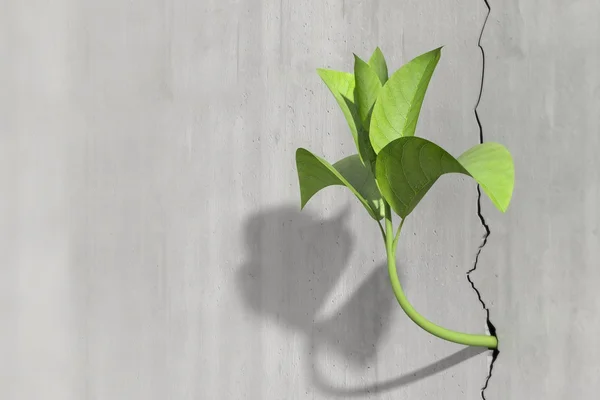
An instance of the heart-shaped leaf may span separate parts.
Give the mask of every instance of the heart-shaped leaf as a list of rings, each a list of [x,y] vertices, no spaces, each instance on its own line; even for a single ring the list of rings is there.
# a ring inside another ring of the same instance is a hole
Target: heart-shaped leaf
[[[374,219],[379,220],[383,217],[383,203],[373,175],[369,169],[362,164],[358,155],[352,155],[341,160],[332,165],[320,157],[303,148],[299,148],[296,153],[296,160],[300,186],[301,198],[301,208],[303,208],[312,197],[323,188],[334,185],[346,186],[360,201]]]
[[[388,79],[388,70],[387,66],[386,61],[382,52],[379,47],[377,47],[370,58],[368,63],[373,69],[376,73],[379,78],[382,85],[385,84]]]
[[[441,53],[441,47],[414,58],[404,65],[390,77],[383,87],[374,107],[371,119],[369,137],[374,150],[377,154],[390,142],[401,137],[414,135],[423,100],[432,75],[439,60]]]
[[[457,159],[433,142],[417,137],[403,137],[390,142],[378,155],[376,165],[376,177],[382,195],[398,215],[403,218],[410,214],[427,192],[441,175],[448,173],[461,173],[473,177],[500,211],[505,212],[511,200],[514,183],[514,167],[511,155],[505,147],[496,143],[486,143],[475,146],[464,153]]]
[[[345,117],[353,137],[360,158],[364,165],[370,166],[374,161],[374,153],[369,142],[367,130],[365,130],[362,123],[357,105],[355,103],[355,79],[354,74],[326,69],[317,69],[318,73],[321,78],[334,96]]]

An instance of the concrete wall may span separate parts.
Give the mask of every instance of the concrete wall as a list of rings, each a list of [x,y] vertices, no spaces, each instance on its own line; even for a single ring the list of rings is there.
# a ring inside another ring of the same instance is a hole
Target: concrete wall
[[[600,160],[597,155],[600,145],[600,30],[597,19],[600,14],[600,3],[593,1],[564,2],[560,1],[531,2],[511,0],[492,6],[493,15],[488,22],[482,43],[486,53],[485,87],[480,109],[485,139],[504,142],[514,153],[517,175],[513,207],[506,215],[500,215],[486,202],[483,213],[492,231],[480,261],[484,268],[472,276],[488,300],[491,317],[498,330],[501,351],[486,393],[487,399],[591,399],[597,397],[600,387],[600,299],[597,292],[600,281],[600,213]]]
[[[352,51],[366,58],[379,44],[393,70],[420,53],[445,45],[422,111],[417,135],[436,141],[456,155],[480,141],[474,111],[482,82],[482,54],[477,44],[488,10],[483,0],[436,1],[283,0],[6,1],[0,16],[0,210],[0,399],[50,399],[480,399],[492,354],[444,342],[416,328],[395,304],[384,268],[384,250],[377,227],[356,200],[342,188],[327,188],[300,213],[294,151],[303,146],[333,161],[355,152],[341,112],[314,70],[319,67],[352,70]],[[481,42],[485,50],[484,91],[479,109],[484,139],[504,142],[515,156],[518,180],[510,212],[501,216],[483,198],[481,215],[492,230],[472,277],[499,333],[501,350],[485,393],[486,399],[588,399],[598,393],[600,360],[598,347],[600,259],[598,232],[598,118],[600,107],[597,1],[494,2]],[[486,331],[486,313],[465,274],[472,269],[485,231],[477,210],[477,190],[471,181],[452,176],[439,181],[406,223],[398,257],[401,277],[412,303],[429,319],[451,328],[480,334]]]

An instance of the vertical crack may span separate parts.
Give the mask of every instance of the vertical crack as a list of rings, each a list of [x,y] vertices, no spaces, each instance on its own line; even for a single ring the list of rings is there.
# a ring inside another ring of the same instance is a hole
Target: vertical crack
[[[470,274],[477,269],[480,254],[483,248],[486,244],[491,233],[489,226],[486,222],[481,210],[481,189],[479,185],[477,188],[477,213],[481,224],[485,231],[482,241],[477,251],[472,269],[467,272],[467,279],[476,293],[479,301],[486,313],[486,322],[488,330],[491,335],[496,336],[496,327],[491,323],[489,309],[483,300],[479,291],[471,278]],[[482,97],[485,69],[485,53],[481,41],[491,9],[488,0],[483,0],[486,7],[487,11],[480,33],[477,44],[481,52],[482,58],[481,80],[479,93],[476,104],[474,108],[474,112],[479,131],[479,142],[484,143],[483,130],[479,115],[477,110]],[[494,364],[499,354],[499,350],[494,349],[485,382],[481,390],[481,396],[483,400],[486,400],[485,393],[492,375]]]
[[[479,301],[486,313],[486,323],[490,335],[496,336],[496,329],[490,319],[490,313],[489,309],[483,300],[480,292],[476,287],[470,276],[471,273],[477,269],[480,254],[483,248],[486,244],[491,233],[490,229],[483,216],[481,209],[481,190],[479,186],[477,188],[478,197],[477,204],[477,213],[481,223],[485,230],[484,236],[476,254],[473,268],[467,272],[467,279],[476,293]],[[483,400],[486,400],[485,393],[492,375],[494,364],[499,354],[499,349],[494,349],[492,353],[492,358],[488,368],[488,373],[484,384],[481,390],[481,395]]]

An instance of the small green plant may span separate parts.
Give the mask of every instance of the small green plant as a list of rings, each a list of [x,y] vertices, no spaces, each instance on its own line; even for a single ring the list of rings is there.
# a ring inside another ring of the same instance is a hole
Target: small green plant
[[[358,152],[333,164],[303,148],[297,150],[296,159],[301,195],[301,210],[319,190],[332,185],[344,185],[355,195],[378,225],[384,239],[391,285],[400,306],[413,321],[426,331],[442,339],[461,344],[496,349],[498,344],[496,336],[469,334],[449,330],[432,323],[417,312],[406,298],[397,275],[395,256],[398,241],[403,223],[440,176],[449,173],[459,173],[472,177],[500,211],[505,212],[511,200],[514,183],[514,168],[511,155],[505,147],[496,143],[482,143],[471,148],[456,158],[431,141],[414,136],[421,108],[428,85],[441,55],[441,47],[416,57],[404,65],[388,78],[388,69],[382,52],[377,48],[367,63],[355,55],[354,74],[319,68],[318,73],[334,96],[346,118]],[[394,236],[392,209],[402,219]]]

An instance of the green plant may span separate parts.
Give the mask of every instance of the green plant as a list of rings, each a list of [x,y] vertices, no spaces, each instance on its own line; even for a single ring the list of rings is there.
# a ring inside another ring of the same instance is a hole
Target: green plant
[[[404,65],[388,78],[388,69],[382,52],[377,48],[367,63],[355,55],[354,74],[318,68],[317,72],[333,94],[347,121],[358,152],[333,164],[303,148],[297,150],[296,157],[301,197],[301,209],[319,190],[332,185],[344,185],[355,195],[379,226],[384,240],[392,289],[401,307],[412,320],[427,332],[446,340],[462,344],[496,349],[498,344],[496,336],[468,334],[449,330],[432,323],[417,312],[406,298],[397,275],[395,256],[401,229],[405,220],[440,176],[449,173],[459,173],[472,177],[500,211],[505,212],[511,200],[514,183],[514,168],[511,155],[505,147],[496,143],[484,143],[476,145],[456,158],[431,141],[414,136],[420,111],[428,85],[441,55],[441,47],[416,57]],[[401,218],[396,234],[394,232],[391,209]]]

